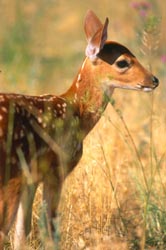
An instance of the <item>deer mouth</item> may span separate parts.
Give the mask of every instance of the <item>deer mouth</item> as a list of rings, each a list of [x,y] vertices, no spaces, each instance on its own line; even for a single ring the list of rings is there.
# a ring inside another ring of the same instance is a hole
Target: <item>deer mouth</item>
[[[149,86],[138,84],[137,85],[137,89],[141,90],[145,92],[149,92],[154,90],[157,86]]]
[[[137,89],[144,90],[142,91],[148,92],[154,90],[157,86],[158,88],[159,82],[158,78],[157,78],[154,76],[152,76],[151,81],[152,79],[152,83],[151,86],[147,85],[145,85],[145,84],[141,82],[136,85]]]

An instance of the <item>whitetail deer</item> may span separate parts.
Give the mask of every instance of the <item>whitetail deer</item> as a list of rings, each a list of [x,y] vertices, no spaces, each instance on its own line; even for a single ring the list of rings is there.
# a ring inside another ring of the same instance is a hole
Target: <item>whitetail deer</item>
[[[15,248],[18,249],[24,237],[29,234],[33,199],[37,186],[42,181],[44,185],[44,199],[47,205],[50,228],[53,232],[54,228],[52,222],[55,217],[63,181],[72,170],[76,166],[82,155],[83,140],[98,121],[109,102],[109,98],[113,92],[114,88],[119,88],[137,90],[150,91],[156,88],[159,83],[158,79],[149,72],[141,65],[133,54],[124,46],[116,42],[111,41],[107,41],[107,36],[108,18],[106,18],[104,26],[92,11],[88,11],[85,20],[84,28],[88,44],[86,50],[86,57],[70,89],[65,93],[59,96],[52,95],[30,96],[15,94],[1,94],[0,97],[0,232],[1,250],[3,246],[3,239],[10,229],[18,211],[19,217],[16,224],[16,244]]]

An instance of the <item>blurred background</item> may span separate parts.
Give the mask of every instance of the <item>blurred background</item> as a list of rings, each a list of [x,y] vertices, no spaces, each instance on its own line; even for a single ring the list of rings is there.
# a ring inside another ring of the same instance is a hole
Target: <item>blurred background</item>
[[[141,31],[143,21],[146,17],[143,15],[155,15],[161,19],[155,39],[159,42],[158,58],[155,54],[155,65],[162,63],[160,59],[165,52],[165,37],[164,26],[166,21],[165,4],[162,0],[157,1],[153,0],[149,1],[149,6],[144,6],[142,11],[136,6],[139,1],[119,0],[117,4],[112,0],[104,0],[101,2],[96,0],[88,1],[78,1],[52,0],[37,0],[33,1],[27,0],[0,0],[1,29],[0,30],[0,55],[1,77],[0,81],[1,91],[14,91],[27,93],[43,93],[48,92],[57,93],[62,92],[70,85],[80,66],[84,57],[84,53],[86,42],[83,27],[83,21],[87,10],[90,9],[94,10],[104,23],[106,15],[110,18],[109,33],[109,39],[116,40],[131,48],[136,56],[140,56],[140,44],[138,45],[139,38],[138,36]]]
[[[60,230],[61,234],[60,249],[113,250],[134,249],[166,249],[166,157],[166,23],[166,2],[161,0],[132,1],[128,0],[93,0],[89,1],[45,0],[0,0],[0,88],[0,92],[12,92],[35,95],[48,93],[59,94],[67,90],[81,66],[85,56],[86,41],[83,26],[84,17],[88,9],[92,9],[102,21],[109,16],[109,39],[117,41],[128,47],[144,66],[150,69],[160,79],[160,86],[152,93],[145,93],[123,90],[116,90],[114,96],[114,105],[109,105],[101,120],[87,138],[84,143],[84,155],[77,167],[66,180],[59,209],[61,216]],[[30,249],[41,249],[42,236],[43,229],[38,221],[39,217],[39,211],[42,211],[41,194],[42,187],[40,187],[35,201],[32,232],[29,241]],[[5,249],[12,249],[12,242],[13,236],[11,232],[9,245]]]

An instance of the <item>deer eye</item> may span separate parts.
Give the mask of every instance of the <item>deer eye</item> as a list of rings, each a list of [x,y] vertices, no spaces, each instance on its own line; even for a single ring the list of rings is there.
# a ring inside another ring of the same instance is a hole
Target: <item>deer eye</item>
[[[116,64],[118,67],[119,68],[123,69],[124,68],[128,68],[129,67],[129,63],[125,60],[119,60],[121,61],[117,61]]]

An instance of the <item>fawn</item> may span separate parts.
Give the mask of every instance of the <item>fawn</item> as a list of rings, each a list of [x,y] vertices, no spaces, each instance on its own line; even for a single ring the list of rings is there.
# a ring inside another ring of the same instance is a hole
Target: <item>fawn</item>
[[[88,44],[86,50],[86,57],[72,85],[67,92],[59,96],[51,95],[29,96],[17,94],[0,94],[0,249],[3,249],[3,242],[12,225],[17,213],[19,214],[16,221],[15,238],[15,249],[19,249],[23,241],[30,231],[32,207],[34,197],[36,189],[39,183],[43,181],[43,200],[46,202],[49,221],[49,226],[52,233],[54,230],[53,222],[56,216],[56,212],[64,179],[73,169],[76,166],[82,155],[83,141],[86,136],[99,120],[106,107],[113,92],[114,88],[119,88],[137,90],[150,91],[156,88],[159,83],[158,79],[149,72],[141,65],[133,54],[124,46],[116,42],[111,41],[107,41],[108,18],[106,18],[104,25],[90,9],[86,15],[84,25],[85,32]]]

